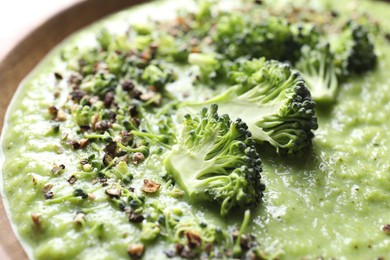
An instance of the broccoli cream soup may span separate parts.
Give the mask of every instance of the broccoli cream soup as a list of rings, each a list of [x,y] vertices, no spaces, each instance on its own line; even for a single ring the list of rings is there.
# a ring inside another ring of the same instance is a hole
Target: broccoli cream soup
[[[390,5],[379,1],[178,1],[168,0],[151,2],[113,15],[73,35],[48,55],[21,85],[9,109],[2,136],[2,194],[13,226],[31,259],[319,259],[390,259],[390,101],[390,81],[388,75],[390,64]]]

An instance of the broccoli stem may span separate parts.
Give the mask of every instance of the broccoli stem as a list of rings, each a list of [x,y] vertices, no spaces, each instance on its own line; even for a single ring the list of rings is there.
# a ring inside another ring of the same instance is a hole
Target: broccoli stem
[[[112,140],[112,138],[108,132],[103,133],[105,134],[93,134],[85,133],[84,136],[88,139],[101,139],[107,142],[111,142]]]
[[[148,147],[143,145],[136,148],[132,148],[132,147],[125,146],[120,142],[118,142],[117,145],[123,150],[130,153],[134,153],[139,152],[145,155],[146,157],[149,153],[149,149]]]
[[[157,143],[156,142],[162,146],[169,149],[171,148],[171,146],[167,144],[168,140],[167,136],[148,133],[139,131],[134,131],[135,130],[131,131],[131,135],[132,134],[139,137],[147,139],[151,142],[153,143]]]
[[[208,66],[218,64],[218,61],[212,55],[203,53],[191,53],[188,58],[188,62],[191,64],[202,66],[204,65]]]
[[[246,210],[244,216],[244,218],[239,231],[239,234],[233,248],[233,253],[234,257],[240,257],[242,254],[241,241],[241,237],[244,233],[249,223],[250,219],[250,210]]]
[[[66,201],[75,201],[80,202],[78,201],[82,201],[86,198],[84,198],[75,194],[76,189],[75,191],[71,193],[72,194],[65,195],[61,197],[56,198],[48,200],[45,201],[46,204],[49,204],[62,203]],[[84,193],[87,194],[92,193],[102,188],[102,186],[98,187],[97,187],[86,192]]]

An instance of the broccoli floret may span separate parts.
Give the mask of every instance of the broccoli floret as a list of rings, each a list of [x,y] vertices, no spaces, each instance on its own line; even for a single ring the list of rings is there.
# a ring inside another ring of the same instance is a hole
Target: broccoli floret
[[[241,57],[256,58],[265,57],[269,59],[284,60],[294,60],[294,50],[299,50],[299,44],[294,40],[294,36],[291,31],[289,22],[287,20],[279,18],[271,18],[261,23],[246,20],[243,15],[235,13],[230,13],[222,16],[217,22],[215,31],[212,35],[217,51],[223,54],[230,59],[235,59]]]
[[[159,89],[161,89],[166,85],[176,80],[177,77],[173,70],[166,65],[161,63],[162,64],[160,64],[154,63],[156,64],[151,64],[146,67],[142,75],[141,80],[150,85],[154,86]]]
[[[206,82],[211,78],[215,78],[217,73],[216,74],[217,70],[221,67],[220,62],[215,55],[211,54],[201,53],[191,53],[188,58],[188,63],[194,65],[198,66],[200,74],[199,76],[200,76],[201,81]]]
[[[155,41],[158,45],[157,52],[157,57],[163,58],[168,61],[172,61],[180,63],[183,63],[187,61],[188,56],[190,52],[190,48],[185,40],[185,36],[183,32],[178,31],[179,36],[175,37],[166,33],[162,33]]]
[[[377,58],[374,45],[371,39],[370,30],[368,26],[361,25],[354,21],[350,21],[345,24],[340,36],[339,34],[336,40],[332,42],[332,49],[335,53],[336,57],[335,65],[343,69],[345,75],[356,73],[359,74],[374,69],[377,62]]]
[[[217,103],[221,113],[227,113],[233,118],[240,117],[247,123],[254,139],[260,143],[267,142],[274,146],[278,152],[282,150],[293,153],[309,146],[314,135],[312,131],[318,127],[314,109],[315,104],[311,97],[309,90],[306,88],[306,84],[299,73],[292,71],[289,65],[275,61],[267,61],[263,58],[249,61],[243,61],[240,65],[238,70],[231,72],[231,79],[238,84],[231,87],[221,94],[217,96],[202,102],[192,102],[188,101],[180,104],[179,115],[183,111],[193,111],[194,109],[208,104]]]
[[[315,48],[316,46],[320,41],[321,36],[317,28],[314,24],[310,23],[297,23],[291,25],[290,29],[293,35],[294,41],[294,43],[299,47],[295,48],[292,48],[293,53],[290,55],[292,55],[290,61],[296,62],[301,58],[302,52],[302,48]]]
[[[297,23],[291,25],[291,29],[295,42],[297,42],[299,46],[304,46],[315,47],[318,43],[321,37],[319,32],[314,24],[310,23]]]
[[[199,74],[196,75],[196,81],[199,81],[207,85],[212,85],[210,84],[216,85],[221,82],[225,84],[229,81],[228,76],[229,72],[236,66],[236,62],[225,59],[221,54],[215,53],[191,53],[188,59],[188,63],[197,66],[199,70]]]
[[[221,16],[218,20],[216,25],[215,30],[212,34],[213,39],[216,45],[216,49],[221,53],[225,53],[231,58],[236,58],[241,55],[240,50],[238,45],[243,44],[243,38],[238,43],[237,39],[243,32],[246,27],[246,23],[243,17],[236,13],[226,14]]]
[[[183,189],[191,201],[213,201],[221,204],[220,214],[224,216],[234,207],[238,206],[245,207],[256,205],[260,202],[263,195],[264,186],[261,182],[261,161],[254,146],[255,142],[251,137],[246,124],[239,119],[232,122],[227,114],[219,116],[217,112],[218,107],[215,103],[208,108],[204,107],[199,115],[192,116],[187,114],[183,123],[183,129],[178,139],[178,143],[174,146],[164,161],[167,171]]]
[[[154,25],[150,23],[134,23],[136,24],[132,24],[132,28],[137,34],[138,35],[151,35],[154,29]]]
[[[141,241],[146,242],[150,242],[156,239],[160,234],[160,230],[161,231],[159,224],[147,222],[142,224],[142,230],[140,236]]]
[[[301,73],[307,84],[313,99],[318,103],[325,103],[334,102],[338,88],[337,71],[334,64],[334,56],[331,51],[329,44],[320,44],[313,48],[306,46],[302,47],[302,55],[296,66],[296,67]]]
[[[353,21],[349,21],[343,28],[341,34],[334,37],[338,38],[329,45],[328,43],[319,43],[315,46],[309,45],[301,47],[301,59],[297,62],[296,67],[301,73],[307,84],[313,98],[318,103],[329,103],[335,100],[339,82],[344,80],[349,75],[355,73],[361,73],[375,68],[377,58],[374,50],[374,46],[370,39],[370,30],[368,26],[361,25]]]
[[[93,74],[86,76],[80,86],[80,89],[89,93],[95,94],[98,95],[102,95],[106,93],[115,89],[116,85],[117,84],[115,75],[111,74],[103,73],[98,73],[93,75]]]
[[[224,231],[220,228],[210,223],[201,222],[198,220],[191,217],[187,218],[181,218],[179,222],[174,226],[174,242],[182,245],[194,256],[190,258],[198,258],[202,255],[206,255],[209,257],[206,259],[216,259],[216,252],[222,255],[224,249],[228,249],[232,241],[229,236],[228,232]],[[213,245],[213,250],[207,250],[207,246]],[[181,253],[177,255],[187,258],[186,254]]]

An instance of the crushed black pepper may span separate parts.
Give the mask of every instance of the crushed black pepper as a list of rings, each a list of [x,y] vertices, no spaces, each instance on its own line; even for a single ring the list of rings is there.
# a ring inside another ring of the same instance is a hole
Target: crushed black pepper
[[[73,222],[78,225],[83,225],[85,222],[85,214],[82,212],[76,212],[76,214],[73,219]]]
[[[135,86],[133,82],[129,80],[124,80],[126,81],[123,81],[121,85],[122,85],[122,89],[125,91],[130,92],[135,88]]]
[[[81,99],[85,96],[86,96],[86,92],[78,89],[71,91],[70,94],[71,100],[72,100],[77,103],[79,103]]]
[[[51,199],[52,199],[54,195],[55,194],[51,191],[44,193],[44,197],[46,200]]]
[[[73,184],[77,181],[77,179],[75,175],[71,175],[68,179],[68,181],[67,179],[68,183],[72,185]]]
[[[43,193],[48,193],[52,189],[54,185],[50,183],[46,183],[43,187]]]
[[[121,194],[121,191],[119,189],[115,188],[109,188],[105,190],[105,193],[111,198],[119,198]]]
[[[114,93],[110,91],[111,92],[106,93],[104,99],[104,106],[107,108],[109,108],[113,103],[115,99]]]
[[[382,229],[385,234],[390,235],[390,224],[387,224],[383,226]]]
[[[188,241],[188,246],[191,248],[196,248],[200,246],[202,242],[202,240],[199,234],[198,234],[194,232],[188,231],[186,233],[186,237]]]
[[[36,226],[40,226],[41,222],[40,219],[40,215],[37,213],[32,213],[31,216],[33,222]]]
[[[54,75],[57,80],[62,80],[63,78],[63,76],[58,72],[54,72]]]
[[[144,161],[145,159],[145,158],[144,154],[140,153],[141,152],[137,152],[133,154],[132,159],[133,164],[137,165]]]
[[[65,169],[65,165],[61,164],[60,165],[54,164],[51,170],[52,174],[56,175],[61,174],[62,174]]]
[[[161,185],[153,181],[146,179],[144,179],[142,189],[145,193],[156,193],[159,189]]]
[[[110,124],[107,120],[103,120],[101,121],[97,121],[95,125],[94,126],[94,130],[96,130],[98,132],[103,133],[110,128]]]
[[[145,248],[143,244],[129,244],[128,249],[127,247],[127,252],[129,256],[133,259],[138,259],[142,257],[144,253]]]
[[[135,213],[134,211],[130,211],[128,217],[129,221],[133,223],[140,223],[146,218],[141,214]]]

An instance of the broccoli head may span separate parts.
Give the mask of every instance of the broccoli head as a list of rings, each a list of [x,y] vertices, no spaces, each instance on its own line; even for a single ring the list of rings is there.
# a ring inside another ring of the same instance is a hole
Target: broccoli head
[[[252,138],[246,124],[239,119],[232,122],[227,114],[219,116],[217,111],[219,107],[213,103],[209,108],[203,107],[199,115],[192,116],[188,114],[185,117],[182,130],[177,143],[168,154],[164,162],[167,171],[183,189],[191,201],[208,201],[220,203],[220,214],[224,216],[234,207],[245,207],[257,205],[261,200],[265,186],[261,182],[261,160],[255,148],[255,142]]]
[[[152,63],[146,67],[141,77],[141,80],[145,83],[156,87],[159,89],[161,89],[166,85],[176,80],[177,76],[173,70],[165,64],[163,63]]]
[[[335,99],[338,87],[337,70],[334,64],[334,56],[330,49],[330,45],[326,43],[327,44],[318,44],[314,49],[307,46],[302,47],[302,55],[299,61],[297,62],[296,67],[301,73],[307,84],[313,99],[318,103],[326,103],[333,102]]]
[[[295,59],[296,50],[300,47],[295,40],[288,21],[280,18],[271,18],[262,23],[246,20],[242,15],[234,13],[229,13],[221,16],[217,22],[215,30],[212,34],[212,37],[216,46],[216,50],[230,59],[235,59],[241,57],[256,58],[265,57],[269,59],[273,59],[285,61],[288,60],[290,61]]]
[[[299,45],[300,46],[304,46],[315,47],[316,45],[319,41],[321,37],[321,36],[316,26],[312,23],[294,23],[296,24],[291,24],[291,29],[293,36],[295,40]]]
[[[344,74],[362,73],[374,69],[377,62],[377,58],[374,45],[370,37],[370,28],[353,21],[349,21],[344,25],[341,33],[333,43],[332,41],[332,49],[336,55],[335,65],[343,69]]]
[[[244,61],[238,65],[236,70],[230,72],[231,80],[237,84],[217,96],[202,102],[194,102],[188,101],[180,104],[179,115],[183,111],[191,111],[195,108],[209,104],[217,103],[221,113],[228,113],[232,118],[240,117],[247,123],[254,139],[260,143],[267,142],[274,146],[278,152],[282,150],[293,153],[309,146],[314,135],[312,131],[318,127],[314,109],[316,104],[312,99],[309,91],[306,87],[306,84],[299,73],[292,71],[289,65],[275,61],[267,61],[263,58],[249,61]]]
[[[82,82],[80,86],[80,89],[88,93],[94,94],[100,96],[105,94],[110,91],[114,90],[117,83],[117,78],[115,75],[107,73],[98,73],[94,74],[91,74],[85,77]]]
[[[201,81],[206,82],[211,78],[215,78],[217,74],[217,70],[221,67],[220,61],[213,54],[199,53],[191,53],[188,58],[188,63],[194,65],[198,66],[200,73],[199,78],[200,76]]]

